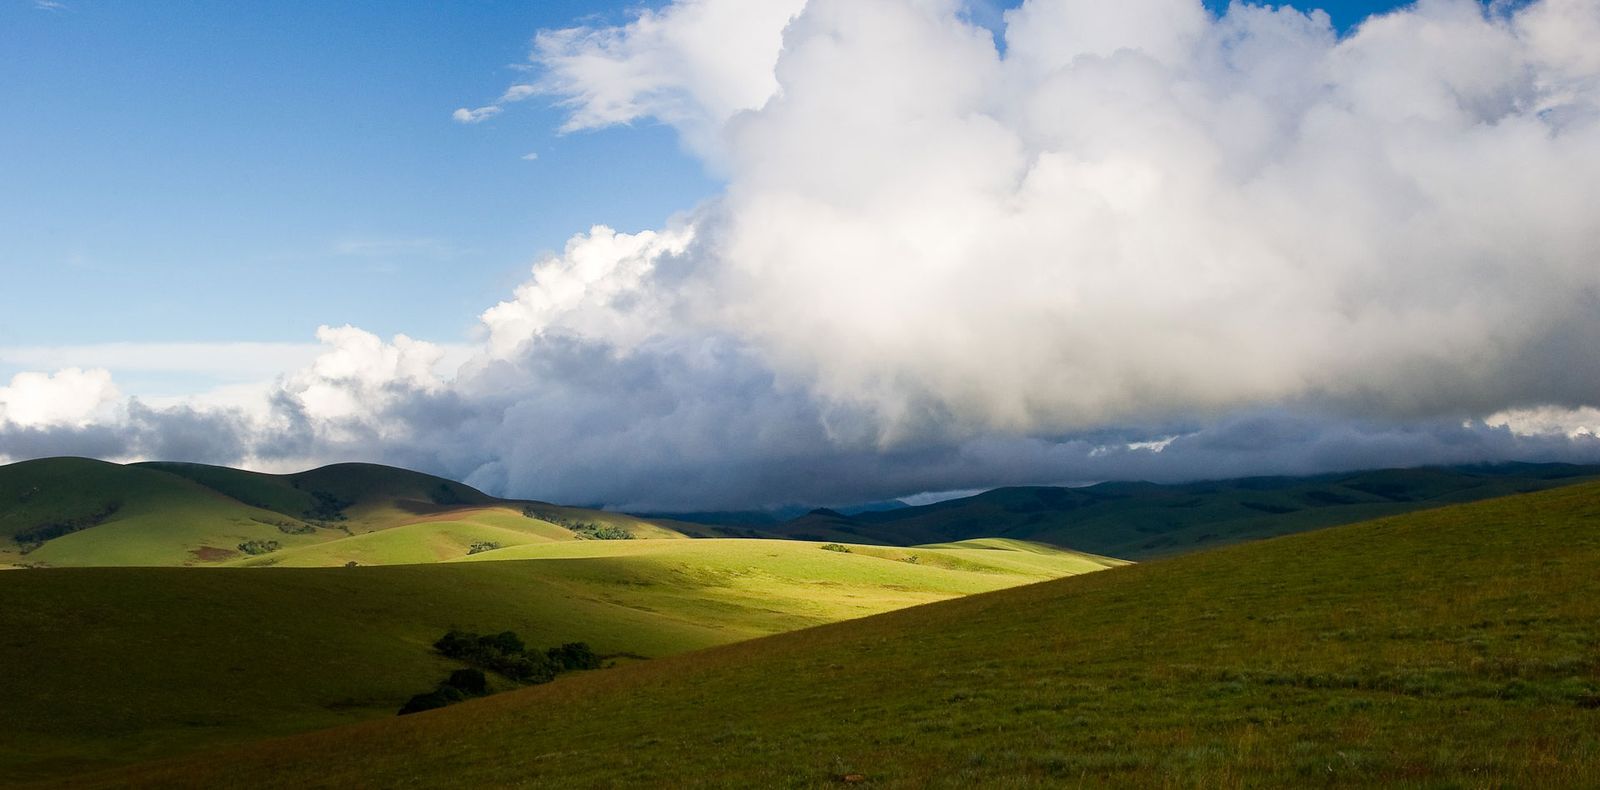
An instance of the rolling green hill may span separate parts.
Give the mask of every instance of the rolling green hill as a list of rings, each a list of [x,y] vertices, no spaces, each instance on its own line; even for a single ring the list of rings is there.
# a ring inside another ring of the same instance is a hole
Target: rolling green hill
[[[152,463],[121,465],[81,458],[51,458],[0,466],[0,567],[243,565],[300,565],[389,564],[433,562],[464,557],[476,548],[591,538],[599,528],[637,538],[685,538],[668,526],[621,514],[559,506],[541,502],[497,499],[463,484],[407,470],[368,464],[340,464],[289,475],[272,475],[198,464]]]
[[[513,629],[537,647],[584,640],[602,654],[653,658],[848,618],[1123,564],[1040,546],[988,543],[929,548],[832,547],[793,541],[719,540],[568,540],[518,546],[472,555],[473,562],[353,568],[61,568],[0,572],[0,783],[30,777],[61,776],[91,767],[178,753],[206,746],[390,716],[409,696],[428,690],[457,665],[435,654],[429,645],[451,626],[486,632]],[[373,539],[403,532],[402,527],[357,537]]]
[[[781,524],[698,523],[495,498],[460,483],[403,469],[367,464],[338,464],[295,474],[275,475],[198,464],[154,463],[119,465],[79,458],[54,458],[0,466],[0,567],[233,565],[302,567],[447,562],[487,550],[602,537],[669,539],[717,537],[770,538],[907,546],[996,537],[1046,543],[1107,556],[1144,559],[1446,505],[1571,484],[1600,476],[1600,468],[1554,464],[1388,470],[1306,478],[1259,478],[1186,484],[1110,483],[1078,488],[1006,488],[926,506],[839,512],[821,509]]]
[[[1078,488],[1040,487],[1002,488],[969,497],[917,507],[846,515],[823,509],[777,526],[760,524],[747,532],[800,539],[910,545],[985,537],[1007,537],[1048,543],[1109,556],[1140,560],[1453,504],[1534,491],[1600,478],[1600,467],[1553,464],[1508,464],[1491,466],[1383,470],[1311,477],[1252,478],[1173,485],[1142,483],[1108,483]],[[736,534],[736,528],[718,527]]]
[[[74,779],[74,787],[245,784],[290,787],[310,785],[819,786],[854,780],[887,787],[1096,784],[1122,786],[1600,786],[1600,484],[1585,484],[1257,542],[919,607],[594,673],[415,716],[383,720]]]

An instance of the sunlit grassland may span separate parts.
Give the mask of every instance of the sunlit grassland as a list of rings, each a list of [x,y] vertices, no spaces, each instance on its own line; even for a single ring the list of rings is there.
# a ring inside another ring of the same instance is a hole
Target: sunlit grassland
[[[53,458],[0,466],[0,567],[279,565],[300,567],[434,562],[466,556],[476,544],[517,545],[532,542],[580,539],[571,529],[546,519],[611,527],[641,539],[682,539],[686,536],[664,526],[623,514],[493,498],[459,483],[402,469],[362,464],[342,464],[291,475],[270,475],[222,467],[166,463],[120,465],[80,458]],[[42,528],[54,529],[46,541],[31,543],[15,539]],[[259,548],[256,555],[244,551],[245,543]]]
[[[1600,485],[1586,484],[1291,536],[908,609],[585,675],[440,711],[267,742],[93,777],[77,784],[241,782],[275,786],[557,784],[564,786],[823,786],[855,773],[875,786],[1018,786],[1086,783],[1125,786],[1600,786]]]
[[[391,716],[406,698],[432,688],[454,665],[433,654],[429,645],[451,626],[484,632],[514,629],[536,647],[584,640],[602,654],[652,658],[1117,564],[1068,552],[977,549],[900,550],[918,562],[863,546],[863,554],[825,550],[818,544],[782,541],[702,540],[569,541],[527,545],[472,556],[492,561],[356,568],[74,568],[12,571],[0,579],[0,780],[70,774],[88,767],[161,756],[217,744]],[[962,557],[964,550],[983,554],[983,562]],[[361,536],[375,540],[406,527]]]

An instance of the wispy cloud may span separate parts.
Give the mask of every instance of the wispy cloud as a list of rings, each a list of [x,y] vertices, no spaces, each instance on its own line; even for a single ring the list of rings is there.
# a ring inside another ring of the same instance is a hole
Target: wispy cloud
[[[498,115],[502,111],[499,106],[489,105],[473,109],[465,108],[458,108],[452,114],[452,118],[458,122],[468,124],[476,124]]]
[[[527,99],[539,93],[539,88],[532,84],[518,83],[509,87],[492,103],[476,108],[459,108],[452,113],[452,118],[459,123],[474,124],[484,121],[501,113],[505,105]]]
[[[32,5],[37,10],[56,12],[69,9],[67,5],[57,0],[33,0]]]

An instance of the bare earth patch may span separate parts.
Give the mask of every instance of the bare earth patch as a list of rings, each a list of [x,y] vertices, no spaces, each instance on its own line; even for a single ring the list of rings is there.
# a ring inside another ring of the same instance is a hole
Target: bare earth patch
[[[207,546],[202,546],[189,552],[199,562],[220,562],[240,556],[240,551]]]

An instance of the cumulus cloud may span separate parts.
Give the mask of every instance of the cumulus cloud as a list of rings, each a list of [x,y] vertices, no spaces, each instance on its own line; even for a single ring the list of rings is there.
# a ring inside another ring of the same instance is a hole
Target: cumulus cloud
[[[108,417],[120,397],[110,373],[103,369],[84,370],[76,367],[63,369],[53,374],[26,372],[15,374],[8,386],[0,387],[0,422],[26,428],[45,427],[83,427]]]
[[[718,149],[723,125],[740,112],[758,108],[779,89],[773,71],[780,52],[784,27],[805,7],[807,0],[679,0],[659,10],[643,10],[626,25],[615,27],[578,27],[542,32],[536,37],[532,58],[544,75],[517,99],[538,93],[558,96],[571,111],[564,130],[574,131],[627,123],[642,118],[660,119],[677,127],[690,144],[706,155]]]
[[[724,192],[663,228],[623,233],[598,225],[536,263],[527,282],[481,316],[482,342],[473,359],[442,375],[438,348],[400,336],[388,342],[352,327],[322,330],[323,357],[276,384],[265,416],[227,415],[237,456],[259,465],[346,459],[383,460],[454,475],[497,492],[638,507],[731,507],[793,501],[835,503],[936,490],[1133,477],[1158,480],[1509,459],[1600,460],[1592,416],[1600,398],[1600,123],[1600,4],[1585,0],[1482,5],[1471,0],[1426,0],[1337,33],[1325,13],[1236,3],[1215,17],[1196,0],[1031,0],[1005,13],[999,32],[976,26],[957,0],[680,0],[616,25],[541,32],[531,54],[539,75],[457,119],[473,123],[531,96],[552,96],[569,109],[568,132],[648,119],[666,123],[727,182]],[[146,410],[129,416],[130,453],[150,445],[148,427],[170,417],[174,436],[199,436],[206,411]],[[67,421],[5,435],[3,448],[53,432],[77,442],[102,441],[102,422]]]

